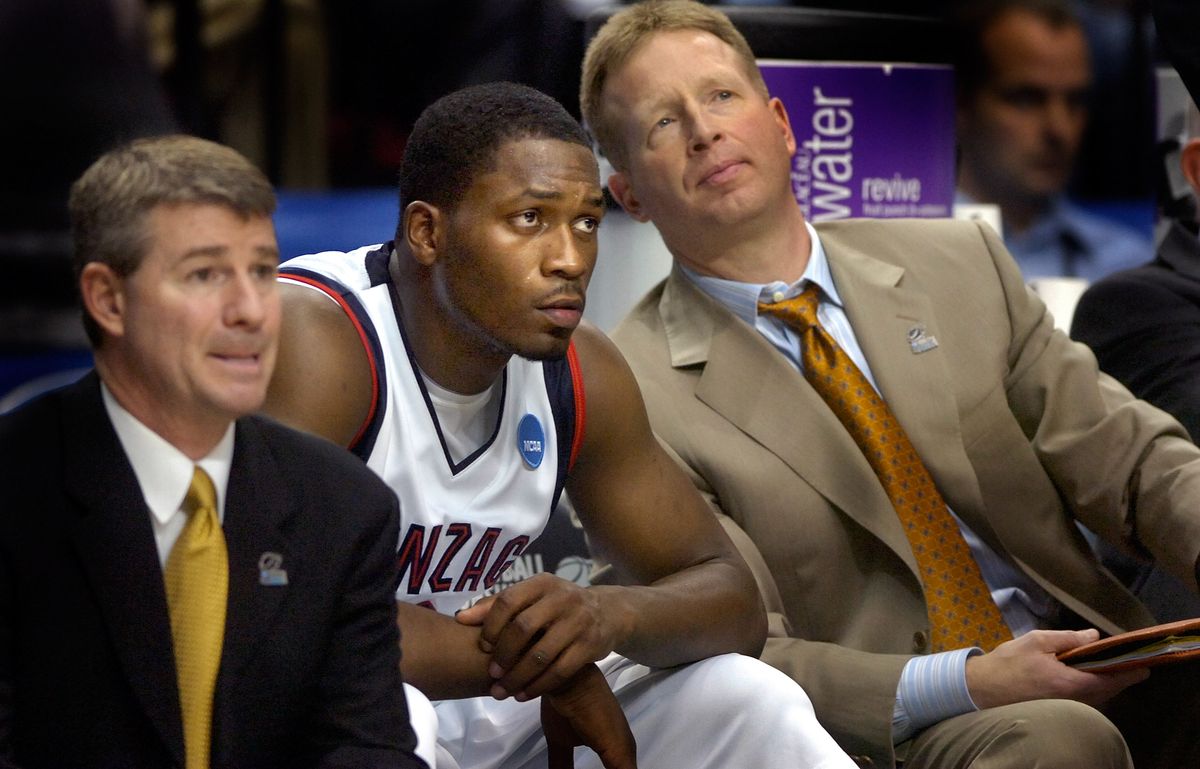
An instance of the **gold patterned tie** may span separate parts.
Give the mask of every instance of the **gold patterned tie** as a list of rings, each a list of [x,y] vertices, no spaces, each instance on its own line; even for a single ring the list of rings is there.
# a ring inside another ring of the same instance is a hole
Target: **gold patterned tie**
[[[224,635],[228,580],[227,549],[217,511],[215,489],[209,476],[197,465],[183,507],[189,520],[169,554],[164,573],[174,647],[186,752],[186,769],[207,769],[210,763],[213,699]]]
[[[863,452],[892,503],[906,533],[921,574],[931,626],[931,649],[936,652],[976,645],[987,651],[1012,637],[957,524],[901,425],[861,371],[821,326],[816,316],[820,289],[811,281],[802,294],[781,302],[759,305],[759,311],[779,318],[800,333],[804,376],[831,408]]]

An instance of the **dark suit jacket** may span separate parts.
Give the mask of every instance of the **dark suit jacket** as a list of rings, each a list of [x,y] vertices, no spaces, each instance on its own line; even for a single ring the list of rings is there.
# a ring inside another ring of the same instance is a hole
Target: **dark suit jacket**
[[[183,737],[165,593],[148,511],[133,472],[103,407],[95,373],[0,420],[0,766],[107,769],[183,766]],[[398,516],[396,498],[368,469],[342,449],[253,416],[238,421],[224,524],[230,571],[226,632],[214,704],[212,766],[234,769],[317,766],[418,767],[399,672],[399,650],[393,597]],[[281,553],[287,586],[260,585],[259,558],[265,552]]]
[[[882,394],[919,452],[948,504],[992,548],[1088,623],[1110,632],[1151,624],[1148,611],[1099,564],[1074,520],[1112,540],[1144,547],[1195,590],[1194,568],[1200,541],[1200,455],[1171,417],[1133,399],[1116,381],[1098,374],[1092,354],[1056,330],[1042,303],[1027,290],[1014,262],[991,229],[963,221],[854,221],[817,224],[838,291]],[[795,678],[811,696],[818,717],[848,753],[869,755],[878,766],[892,765],[891,721],[899,675],[911,655],[928,651],[929,617],[911,548],[886,494],[853,439],[805,379],[758,332],[702,292],[677,269],[634,308],[612,335],[638,377],[654,429],[690,470],[694,481],[719,510],[758,577],[774,623],[762,658]],[[939,344],[922,352],[910,343],[919,328]]]
[[[1143,266],[1110,275],[1087,288],[1075,309],[1070,335],[1092,347],[1103,370],[1120,380],[1135,394],[1175,415],[1195,438],[1200,438],[1200,241],[1181,225],[1175,222],[1160,245],[1155,259]]]

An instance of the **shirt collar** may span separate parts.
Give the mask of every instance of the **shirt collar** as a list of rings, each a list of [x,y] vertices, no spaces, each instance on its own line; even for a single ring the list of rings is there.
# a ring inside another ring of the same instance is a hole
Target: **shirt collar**
[[[216,489],[218,512],[223,522],[224,504],[233,455],[235,425],[231,422],[223,437],[209,454],[195,462],[141,422],[117,402],[107,387],[101,382],[101,389],[104,405],[116,433],[133,469],[146,502],[152,514],[160,524],[164,524],[180,510],[192,479],[195,465],[199,465],[208,473]]]
[[[679,265],[684,275],[703,291],[752,326],[756,323],[759,302],[778,302],[802,293],[808,282],[816,283],[823,291],[823,299],[842,307],[842,301],[834,283],[825,251],[819,235],[813,226],[806,220],[805,225],[810,235],[811,249],[806,267],[800,279],[790,285],[780,280],[762,284],[749,283],[702,275],[683,265]]]

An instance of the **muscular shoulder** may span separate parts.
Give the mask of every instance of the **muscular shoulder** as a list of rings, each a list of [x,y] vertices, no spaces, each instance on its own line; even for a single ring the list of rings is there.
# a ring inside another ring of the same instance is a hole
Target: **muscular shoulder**
[[[287,283],[280,285],[283,314],[276,368],[263,409],[265,413],[293,427],[320,435],[346,446],[358,431],[369,412],[373,395],[372,376],[369,359],[354,323],[341,306],[317,290]]]
[[[609,380],[613,380],[616,385],[623,379],[630,376],[624,358],[611,339],[595,325],[585,321],[576,330],[572,337],[584,382],[590,396],[593,390],[603,390]]]
[[[604,432],[644,413],[640,392],[627,363],[612,341],[594,325],[585,322],[574,333],[573,338],[588,406],[589,426],[585,436],[589,438],[598,434],[603,426]]]

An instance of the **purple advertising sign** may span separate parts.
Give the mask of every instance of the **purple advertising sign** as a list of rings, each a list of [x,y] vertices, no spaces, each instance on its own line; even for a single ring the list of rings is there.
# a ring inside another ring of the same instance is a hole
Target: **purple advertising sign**
[[[951,217],[954,199],[954,81],[950,65],[931,65],[763,60],[759,64],[770,93],[781,99],[787,109],[798,147],[792,165],[792,187],[807,219],[816,222],[852,217]]]

